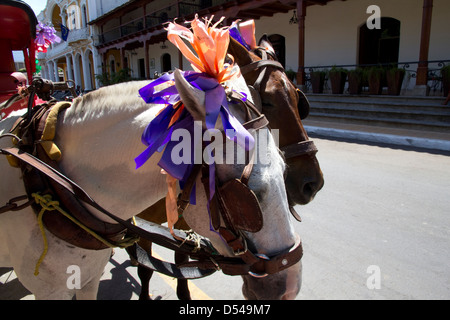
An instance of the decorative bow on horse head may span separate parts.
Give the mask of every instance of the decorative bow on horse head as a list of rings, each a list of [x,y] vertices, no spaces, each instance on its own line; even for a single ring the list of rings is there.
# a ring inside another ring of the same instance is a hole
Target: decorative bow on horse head
[[[172,136],[176,129],[186,129],[193,138],[195,131],[195,121],[201,121],[203,130],[214,129],[219,115],[225,132],[228,138],[247,150],[254,149],[254,138],[230,112],[228,105],[227,97],[223,83],[241,75],[239,69],[233,69],[233,64],[225,63],[229,42],[229,33],[228,28],[216,28],[223,18],[212,27],[210,19],[203,23],[196,17],[191,23],[192,31],[175,23],[169,23],[167,30],[169,40],[178,48],[191,63],[194,70],[185,72],[177,70],[172,74],[166,74],[151,83],[139,91],[141,97],[148,103],[163,104],[167,105],[160,113],[147,127],[142,136],[142,141],[148,148],[135,159],[137,168],[141,167],[156,151],[163,152],[159,165],[168,175],[167,179],[169,190],[166,200],[168,219],[176,222],[178,215],[176,211],[176,199],[174,189],[176,185],[173,180],[179,180],[181,189],[189,177],[194,166],[195,148],[202,148],[202,145],[191,144],[191,162],[175,163],[171,153],[180,141],[172,141]],[[215,166],[213,162],[210,166],[209,196],[211,200],[215,192]],[[195,204],[195,187],[191,195],[191,203]],[[183,39],[191,44],[197,55],[192,52]],[[157,91],[164,83],[166,88]],[[172,224],[169,220],[169,229]]]

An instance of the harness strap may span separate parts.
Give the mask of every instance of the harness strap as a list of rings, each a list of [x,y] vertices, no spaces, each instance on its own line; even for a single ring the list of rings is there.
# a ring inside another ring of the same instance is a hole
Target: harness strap
[[[310,154],[315,154],[319,151],[318,150],[316,146],[312,140],[308,140],[308,141],[299,142],[295,144],[289,145],[281,148],[281,149],[284,153],[284,155],[286,159],[290,159],[301,155]]]
[[[274,67],[281,70],[284,70],[284,68],[280,62],[271,60],[258,60],[260,61],[255,61],[245,66],[241,67],[240,68],[242,74],[244,75],[257,69],[259,69],[265,67]]]
[[[141,237],[145,238],[154,243],[175,251],[191,254],[196,251],[198,256],[205,255],[210,255],[212,251],[210,246],[203,241],[199,251],[197,245],[187,241],[180,246],[181,242],[173,238],[168,229],[156,224],[150,224],[151,227],[146,226],[140,228],[132,224],[131,221],[126,221],[114,215],[99,205],[79,186],[56,170],[52,168],[35,157],[27,153],[15,148],[0,149],[1,154],[10,155],[31,166],[57,183],[63,188],[77,197],[82,201],[90,205],[132,232]],[[182,238],[186,238],[186,234],[179,230],[175,230],[176,236]]]

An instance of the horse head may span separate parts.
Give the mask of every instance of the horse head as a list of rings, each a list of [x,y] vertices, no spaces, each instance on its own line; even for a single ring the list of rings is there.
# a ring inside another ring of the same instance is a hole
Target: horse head
[[[299,239],[293,228],[284,182],[284,173],[286,166],[269,129],[265,127],[257,130],[253,133],[256,141],[265,139],[268,143],[264,151],[265,161],[259,161],[254,163],[248,178],[248,187],[254,195],[257,200],[261,213],[262,225],[258,228],[249,231],[238,228],[237,233],[237,239],[230,240],[227,235],[219,229],[223,227],[224,214],[219,220],[220,227],[218,229],[211,220],[212,210],[200,209],[208,200],[206,193],[197,189],[197,205],[188,207],[183,216],[186,221],[193,230],[209,239],[220,254],[228,257],[245,256],[269,258],[288,252],[297,245]],[[301,287],[301,263],[297,260],[288,268],[272,274],[256,274],[252,273],[243,276],[244,280],[243,292],[245,297],[251,299],[286,299],[295,298]],[[229,182],[241,178],[248,165],[236,163],[240,152],[246,151],[231,140],[226,138],[224,147],[214,151],[223,153],[224,158],[230,159],[229,150],[234,150],[234,161],[221,164],[217,163],[215,167],[216,185],[222,187]],[[175,71],[175,84],[185,107],[195,120],[201,120],[205,130],[205,95],[185,80],[179,71]],[[239,92],[243,92],[250,96],[245,80],[241,77],[225,84],[229,89]],[[247,113],[237,104],[229,104],[230,112],[240,123],[244,123]],[[244,250],[236,252],[233,242],[244,241]],[[234,189],[230,191],[236,195],[241,190]],[[218,120],[216,128],[223,130]],[[241,214],[251,214],[247,210]],[[222,141],[220,134],[218,139]]]
[[[324,184],[323,175],[318,161],[315,155],[316,148],[306,148],[306,152],[296,152],[296,146],[305,145],[309,140],[307,133],[302,124],[301,120],[306,118],[309,113],[309,103],[304,95],[289,79],[279,63],[264,63],[268,60],[275,62],[276,58],[275,51],[267,37],[263,35],[256,50],[249,51],[237,41],[230,37],[229,53],[234,57],[235,61],[240,67],[247,84],[254,87],[260,97],[262,111],[270,122],[270,126],[279,130],[279,145],[282,150],[286,148],[295,151],[286,156],[287,167],[286,188],[291,206],[298,204],[306,204],[313,200],[317,192],[321,190]]]

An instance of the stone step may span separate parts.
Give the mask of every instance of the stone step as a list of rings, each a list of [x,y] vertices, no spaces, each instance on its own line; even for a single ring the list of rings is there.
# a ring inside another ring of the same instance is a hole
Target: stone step
[[[371,118],[364,116],[345,115],[335,114],[326,114],[328,115],[312,112],[308,118],[308,119],[316,121],[339,122],[343,122],[353,124],[383,126],[394,128],[398,127],[403,128],[417,130],[426,130],[440,132],[450,132],[450,123],[438,123],[434,121],[424,121],[408,119],[382,118],[383,117]]]
[[[355,105],[320,105],[322,106],[312,105],[311,109],[311,113],[318,115],[342,115],[366,117],[370,119],[387,118],[407,120],[409,119],[413,120],[431,122],[435,122],[438,124],[450,124],[450,110],[437,110],[424,108],[418,109],[407,109],[403,110],[396,108],[381,106],[373,106],[371,107]]]
[[[329,108],[332,107],[338,109],[346,109],[366,110],[370,111],[379,110],[382,108],[387,108],[393,110],[397,110],[405,113],[410,112],[428,112],[446,115],[450,115],[450,106],[444,106],[439,103],[435,104],[427,103],[403,102],[388,100],[377,100],[375,101],[370,99],[366,100],[339,99],[331,100],[327,100],[309,99],[310,103],[313,108],[318,107],[325,107]]]
[[[311,104],[310,119],[321,121],[338,122],[345,122],[355,124],[408,128],[409,129],[439,131],[450,132],[450,106],[442,106],[443,98],[437,97],[417,97],[383,96],[343,95],[315,94],[309,94],[308,98]]]
[[[369,95],[365,94],[357,95],[344,94],[340,95],[330,94],[316,94],[308,93],[307,96],[310,101],[351,101],[364,103],[368,102],[379,103],[408,104],[421,105],[440,105],[445,99],[444,97],[420,96],[401,96],[379,95]]]

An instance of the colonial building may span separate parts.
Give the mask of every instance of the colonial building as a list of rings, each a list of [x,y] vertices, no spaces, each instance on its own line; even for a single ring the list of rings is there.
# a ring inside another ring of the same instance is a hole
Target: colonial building
[[[39,62],[42,67],[42,76],[54,81],[73,80],[83,90],[92,90],[98,88],[99,84],[95,77],[97,70],[101,70],[101,62],[98,58],[98,52],[94,45],[92,28],[87,24],[90,19],[88,1],[86,0],[48,0],[45,10],[40,13],[37,18],[41,22],[54,27],[56,29],[58,36],[62,37],[61,31],[64,27],[68,29],[67,39],[62,39],[61,42],[52,44],[46,53],[38,53]]]
[[[189,69],[189,64],[166,38],[164,23],[177,18],[178,23],[192,19],[197,12],[201,16],[226,17],[225,23],[230,24],[237,19],[255,19],[257,39],[264,34],[268,35],[286,69],[295,73],[297,84],[308,90],[310,86],[310,71],[318,69],[329,69],[333,66],[341,66],[351,70],[358,66],[385,65],[395,65],[407,70],[401,94],[424,95],[428,93],[442,94],[442,83],[439,70],[450,62],[450,42],[447,37],[450,26],[450,2],[446,0],[373,0],[243,0],[239,1],[221,0],[124,0],[108,1],[96,0],[66,1],[50,0],[46,12],[56,26],[60,19],[65,21],[72,17],[69,7],[75,5],[75,21],[71,27],[90,30],[86,40],[75,39],[63,50],[57,47],[67,44],[56,45],[57,54],[51,53],[46,59],[50,73],[56,74],[55,64],[60,66],[70,78],[70,62],[75,76],[77,67],[90,77],[83,76],[85,87],[93,86],[93,73],[109,77],[124,69],[132,79],[149,79],[160,73],[178,68]]]

